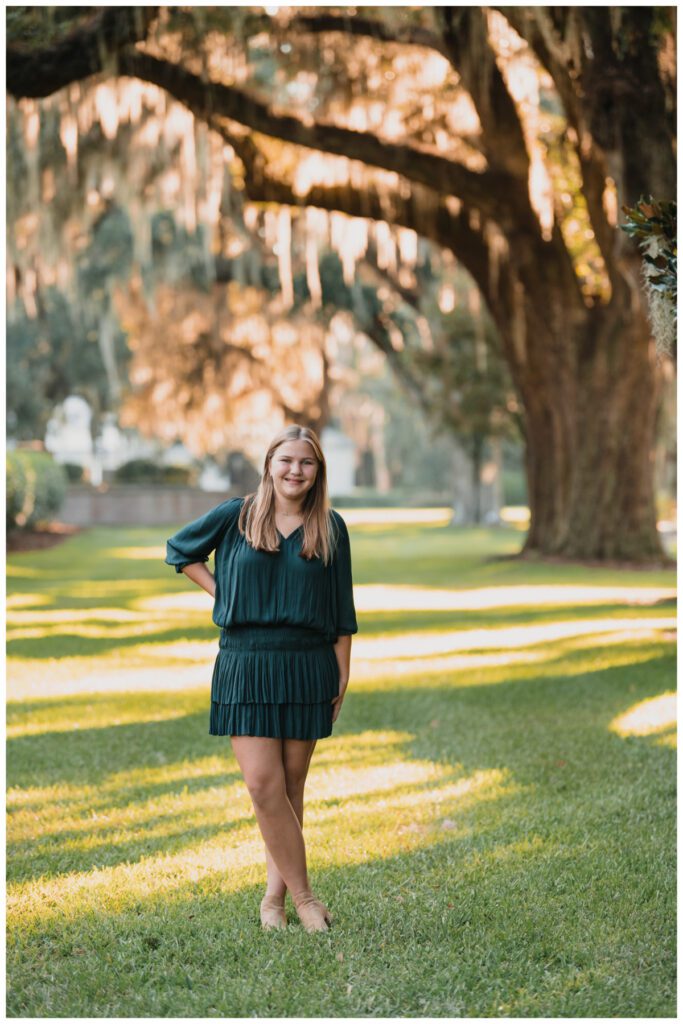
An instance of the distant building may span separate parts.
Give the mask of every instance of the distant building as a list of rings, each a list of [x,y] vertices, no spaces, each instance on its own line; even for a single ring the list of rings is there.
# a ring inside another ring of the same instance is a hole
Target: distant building
[[[331,496],[350,495],[355,489],[355,475],[356,447],[354,441],[335,426],[327,426],[321,431],[320,440],[327,465],[328,485],[328,491]]]

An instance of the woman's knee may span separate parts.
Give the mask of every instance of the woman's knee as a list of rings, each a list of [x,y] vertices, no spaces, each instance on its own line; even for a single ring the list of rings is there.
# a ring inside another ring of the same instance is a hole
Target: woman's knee
[[[286,775],[285,780],[285,789],[290,802],[295,800],[303,795],[306,779],[305,773],[302,778],[302,775],[298,774],[293,777]]]
[[[232,745],[243,775],[246,786],[255,805],[265,806],[285,797],[285,778],[282,760],[282,742],[271,738],[253,737],[232,737]]]
[[[255,771],[245,776],[245,781],[253,803],[260,807],[270,807],[282,801],[286,794],[286,790],[283,778],[259,771]]]
[[[300,794],[304,788],[314,747],[316,741],[300,742],[285,741],[283,756],[284,772],[286,789],[289,796]]]

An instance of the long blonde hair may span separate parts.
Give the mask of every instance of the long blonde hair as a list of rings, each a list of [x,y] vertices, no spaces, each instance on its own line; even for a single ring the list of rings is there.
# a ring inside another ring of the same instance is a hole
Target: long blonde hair
[[[311,445],[318,463],[318,468],[314,483],[305,496],[303,507],[303,540],[300,555],[307,559],[319,556],[325,565],[329,563],[338,535],[338,528],[331,513],[327,484],[326,464],[323,452],[316,433],[311,428],[294,424],[283,429],[272,440],[265,455],[263,473],[257,490],[245,496],[238,520],[238,528],[252,547],[258,550],[274,552],[279,550],[281,540],[275,522],[275,491],[269,468],[275,451],[284,441],[305,440]]]

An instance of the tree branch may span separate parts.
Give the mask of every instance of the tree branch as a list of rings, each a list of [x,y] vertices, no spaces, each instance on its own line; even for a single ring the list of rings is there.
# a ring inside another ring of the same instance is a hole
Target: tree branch
[[[502,13],[519,36],[526,41],[551,76],[564,110],[567,122],[576,131],[577,143],[575,149],[581,170],[587,207],[596,242],[600,250],[612,288],[616,287],[620,277],[614,254],[615,235],[613,226],[609,223],[603,204],[603,199],[607,170],[603,154],[597,150],[587,129],[577,88],[579,68],[573,68],[572,55],[567,41],[558,37],[556,26],[546,8],[500,7],[496,9]],[[566,18],[574,18],[579,15],[570,9],[566,13]],[[574,69],[574,78],[570,72],[570,68]]]
[[[164,89],[204,120],[217,116],[223,116],[262,134],[309,148],[358,160],[370,165],[405,176],[409,180],[430,186],[446,194],[461,196],[481,208],[493,213],[494,206],[498,208],[510,183],[508,177],[502,173],[477,172],[422,148],[382,141],[374,135],[320,122],[306,122],[297,116],[275,113],[264,103],[242,90],[216,82],[205,82],[198,76],[179,66],[137,51],[120,55],[119,72],[154,84]]]
[[[146,38],[151,23],[158,15],[159,7],[105,7],[93,16],[82,22],[60,41],[40,49],[32,49],[17,43],[8,43],[6,59],[7,91],[16,98],[40,98],[48,96],[74,81],[86,78],[103,69],[103,60],[107,54],[114,54],[126,45]]]
[[[316,15],[296,15],[289,23],[287,27],[298,31],[316,33],[337,32],[352,36],[368,36],[377,41],[389,43],[421,46],[437,51],[448,59],[448,53],[443,40],[439,35],[423,27],[407,24],[396,26],[390,26],[378,20],[355,16],[351,17],[323,14]]]
[[[445,7],[437,9],[443,22],[444,43],[451,62],[458,72],[474,103],[482,128],[484,150],[490,167],[504,169],[520,183],[527,185],[529,170],[529,157],[518,112],[499,69],[489,39],[485,13],[481,8],[467,7]]]
[[[359,190],[348,184],[336,186],[312,186],[304,198],[293,194],[291,185],[266,174],[252,175],[246,162],[245,190],[250,200],[256,202],[278,203],[298,207],[311,207],[342,212],[348,215],[376,220],[387,220],[389,207],[391,223],[414,230],[420,235],[453,252],[475,280],[490,308],[494,319],[504,318],[507,313],[491,286],[488,249],[481,235],[470,226],[468,217],[463,213],[456,215],[450,211],[441,197],[426,189],[413,189],[408,195],[396,191],[388,194],[371,187]],[[244,162],[245,151],[236,147],[239,156]],[[227,141],[234,145],[230,134],[223,132]],[[501,278],[505,273],[505,266],[500,267]]]

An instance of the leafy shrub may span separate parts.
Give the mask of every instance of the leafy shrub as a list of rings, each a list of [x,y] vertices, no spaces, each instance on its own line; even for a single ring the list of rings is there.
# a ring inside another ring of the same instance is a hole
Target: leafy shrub
[[[83,481],[84,475],[84,468],[81,464],[67,462],[62,464],[67,476],[67,478],[70,483],[75,483]]]
[[[66,471],[46,452],[18,449],[7,453],[6,466],[6,507],[7,529],[28,528],[53,518],[61,506],[65,496],[67,480]]]
[[[128,461],[120,466],[114,473],[114,480],[119,483],[130,483],[150,485],[167,484],[187,485],[193,482],[195,474],[191,468],[183,466],[162,466],[148,459],[141,458]]]
[[[191,468],[183,466],[178,466],[170,465],[162,467],[161,482],[167,484],[188,485],[193,482],[194,474]]]
[[[148,459],[139,458],[131,460],[118,467],[114,474],[114,478],[117,482],[126,483],[143,483],[148,484],[161,482],[162,478],[162,468],[154,462]]]

